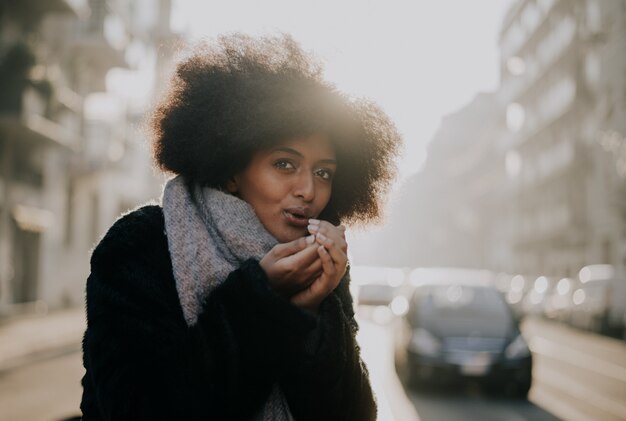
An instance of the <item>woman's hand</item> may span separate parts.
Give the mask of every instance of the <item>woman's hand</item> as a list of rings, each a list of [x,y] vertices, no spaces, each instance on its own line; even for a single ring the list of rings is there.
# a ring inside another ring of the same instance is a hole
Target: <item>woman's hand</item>
[[[316,243],[314,234],[288,243],[279,244],[273,247],[260,261],[260,265],[265,272],[272,288],[277,293],[286,297],[290,297],[294,294],[308,287],[321,273],[323,264],[319,257],[318,246]]]
[[[327,296],[336,288],[346,271],[347,261],[347,243],[345,239],[345,226],[335,226],[326,221],[312,219],[308,228],[311,233],[315,236],[315,241],[314,245],[321,264],[321,272],[309,285],[292,296],[291,300],[294,304],[310,311],[316,313],[321,302]]]

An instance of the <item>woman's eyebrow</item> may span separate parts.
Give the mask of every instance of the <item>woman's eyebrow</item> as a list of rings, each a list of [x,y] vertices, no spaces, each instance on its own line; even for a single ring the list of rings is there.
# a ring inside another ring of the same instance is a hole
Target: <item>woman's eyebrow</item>
[[[277,147],[273,149],[273,153],[278,151],[288,153],[297,156],[301,158],[304,158],[303,154],[296,150],[292,148],[282,146],[284,147]],[[332,164],[336,166],[337,162],[336,160],[331,158],[326,158],[328,159],[322,159],[317,162],[328,164]]]
[[[286,147],[277,147],[272,150],[275,152],[279,151],[284,152],[295,155],[299,157],[303,157],[303,155],[298,151],[292,148]]]
[[[322,163],[327,164],[337,165],[337,161],[334,159],[323,159],[318,162]]]

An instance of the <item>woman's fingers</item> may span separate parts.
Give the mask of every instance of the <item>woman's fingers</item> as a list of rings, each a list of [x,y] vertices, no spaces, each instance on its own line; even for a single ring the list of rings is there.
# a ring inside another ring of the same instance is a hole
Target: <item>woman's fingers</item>
[[[314,241],[314,236],[307,238],[303,238],[287,243],[277,245],[261,259],[259,263],[261,267],[265,272],[273,289],[279,293],[288,296],[308,286],[311,282],[312,276],[322,265],[316,266],[314,261],[319,260],[317,253],[317,245]]]
[[[340,225],[341,226],[335,226],[326,221],[320,221],[317,223],[313,223],[308,226],[309,232],[316,235],[321,234],[333,240],[337,245],[337,246],[343,250],[347,253],[347,243],[345,239],[345,227]],[[316,220],[309,220],[312,221],[318,221]]]
[[[329,238],[322,234],[317,234],[316,239],[317,243],[323,246],[327,251],[332,259],[337,265],[341,266],[345,266],[347,262],[347,255],[344,251],[344,249],[338,246],[335,240]]]
[[[314,238],[310,244],[307,243],[305,247],[295,252],[284,256],[280,259],[283,263],[288,265],[293,264],[295,267],[300,268],[304,265],[309,265],[312,256],[314,258],[315,254],[314,251],[316,246]]]
[[[317,245],[315,251],[315,259],[303,272],[304,277],[311,282],[318,278],[323,272],[322,262],[319,257],[317,250]]]
[[[335,268],[335,272],[338,272],[339,276],[333,275],[332,278],[341,278],[345,272],[347,263],[347,243],[345,239],[345,227],[341,225],[335,226],[326,221],[316,220],[310,220],[309,231],[314,232],[316,242],[324,247],[333,262]]]
[[[337,270],[335,263],[327,249],[323,246],[319,246],[317,249],[318,255],[319,255],[323,271],[323,275],[325,275],[330,278],[333,278]]]
[[[310,236],[300,238],[296,240],[286,243],[279,244],[274,247],[271,252],[273,253],[275,258],[278,259],[293,255],[307,248],[307,246],[314,244],[315,240],[314,235],[308,235]]]
[[[335,270],[334,265],[330,256],[323,246],[317,246],[316,250],[322,270],[321,274],[317,277],[304,289],[290,297],[293,304],[316,313],[319,306],[323,300],[334,288],[332,281],[333,277],[329,275]]]
[[[308,287],[313,282],[323,273],[323,267],[317,251],[318,245],[308,247],[305,251],[307,252],[306,260],[302,259],[297,262],[293,263],[298,266],[298,270],[289,277],[292,285],[295,291],[298,291]]]
[[[309,231],[311,235],[283,244],[276,245],[261,261],[261,265],[269,275],[273,287],[290,297],[295,304],[315,311],[324,298],[336,288],[346,270],[347,262],[347,245],[344,226],[335,226],[326,221],[316,220],[310,220]]]
[[[320,268],[321,272],[318,276],[314,277],[312,282],[305,288],[299,291],[291,297],[291,301],[296,305],[307,309],[316,313],[320,304],[338,285],[345,270],[347,258],[341,256],[342,252],[335,247],[332,247],[339,253],[338,257],[339,263],[334,260],[327,248],[323,245],[317,245],[316,250],[318,257],[317,261],[311,268],[316,266]]]

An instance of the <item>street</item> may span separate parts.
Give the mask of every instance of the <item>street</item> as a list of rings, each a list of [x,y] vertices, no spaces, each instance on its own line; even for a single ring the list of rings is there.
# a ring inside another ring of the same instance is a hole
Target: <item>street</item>
[[[484,420],[528,420],[551,421],[560,419],[576,421],[604,420],[609,421],[626,420],[626,343],[577,330],[556,323],[535,319],[526,320],[522,326],[534,355],[533,385],[528,401],[496,396],[470,383],[453,387],[443,387],[404,391],[393,370],[392,319],[390,313],[379,308],[374,311],[359,311],[361,329],[358,337],[364,359],[369,369],[374,390],[379,402],[379,421]],[[56,421],[78,413],[81,393],[80,379],[83,373],[80,352],[74,351],[7,370],[0,375],[0,421]]]

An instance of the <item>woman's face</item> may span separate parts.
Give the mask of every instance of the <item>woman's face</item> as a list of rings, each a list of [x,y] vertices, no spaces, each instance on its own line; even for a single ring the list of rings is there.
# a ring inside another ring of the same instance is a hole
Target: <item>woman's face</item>
[[[334,150],[327,138],[321,135],[312,135],[307,137],[296,138],[278,145],[269,150],[260,151],[254,154],[248,166],[227,183],[228,190],[250,204],[266,230],[282,243],[294,240],[307,234],[308,219],[317,217],[327,205],[331,195],[333,177],[337,168]]]

